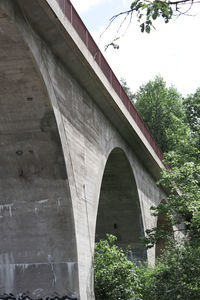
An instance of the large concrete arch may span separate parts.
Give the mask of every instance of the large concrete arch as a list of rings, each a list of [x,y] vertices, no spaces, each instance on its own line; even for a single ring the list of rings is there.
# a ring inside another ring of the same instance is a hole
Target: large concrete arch
[[[16,23],[8,15],[14,16],[14,9],[6,2],[0,9],[1,26],[0,31],[0,109],[1,113],[0,126],[1,141],[0,146],[1,157],[0,162],[0,275],[0,295],[12,293],[12,294],[27,293],[30,297],[37,298],[51,296],[55,294],[62,296],[78,296],[77,252],[71,195],[59,133],[54,113],[55,108],[50,101],[33,57]]]
[[[147,256],[145,248],[141,241],[141,237],[144,237],[144,230],[137,188],[134,176],[131,166],[125,153],[121,148],[114,148],[111,152],[107,160],[102,180],[97,218],[96,231],[96,241],[105,238],[107,233],[117,236],[118,240],[118,245],[125,249],[130,248],[130,258],[133,259],[142,260],[147,258]]]
[[[138,195],[139,211],[144,229],[154,227],[157,221],[150,215],[149,209],[151,205],[158,204],[161,198],[162,191],[156,186],[155,181],[162,164],[136,124],[117,95],[114,89],[100,70],[93,56],[88,52],[80,38],[59,7],[58,3],[64,4],[65,12],[70,13],[69,1],[44,0],[0,0],[0,8],[9,15],[12,21],[19,30],[26,44],[28,54],[32,56],[37,71],[36,82],[41,76],[40,89],[43,84],[47,93],[37,105],[41,105],[41,109],[36,105],[31,110],[28,105],[34,105],[34,98],[29,95],[21,97],[26,99],[24,109],[27,108],[26,119],[27,123],[29,118],[32,124],[39,130],[39,121],[44,130],[41,134],[41,141],[51,145],[47,151],[52,159],[48,168],[54,170],[53,166],[58,164],[53,155],[58,147],[53,138],[58,141],[58,132],[60,137],[66,169],[64,178],[56,178],[63,183],[63,195],[68,194],[66,201],[62,201],[62,212],[51,201],[39,203],[44,206],[51,202],[52,216],[50,223],[58,217],[64,222],[60,241],[63,241],[64,251],[58,244],[57,253],[57,259],[62,256],[64,260],[60,261],[56,260],[59,274],[58,273],[56,284],[59,284],[59,278],[63,283],[62,274],[59,268],[59,262],[65,261],[65,265],[69,264],[65,271],[72,274],[68,279],[65,286],[72,293],[76,294],[78,299],[85,300],[94,300],[92,268],[96,221],[102,178],[109,155],[113,149],[118,148],[122,149],[130,165],[127,169],[132,170],[131,177],[135,179]],[[66,217],[69,203],[69,224],[73,223],[64,239]],[[22,157],[27,158],[29,148],[24,146],[26,156],[15,154],[19,162]],[[47,164],[47,157],[43,154],[38,163]],[[73,252],[71,257],[65,248],[68,243],[70,239],[70,248]],[[155,252],[153,249],[147,259],[154,261]],[[42,116],[47,110],[45,121],[41,122]],[[53,237],[51,232],[46,231],[47,238]],[[53,187],[55,183],[54,177],[51,185],[49,180],[49,186]],[[32,122],[32,118],[35,114],[37,123]],[[58,193],[53,191],[52,195],[58,196],[60,189]],[[57,126],[55,126],[52,110],[54,114]],[[21,167],[22,171],[18,174],[26,174]],[[9,207],[3,209],[9,213]],[[30,75],[26,72],[27,80]],[[42,136],[49,136],[46,140]],[[52,266],[51,259],[48,265]],[[30,73],[32,75],[33,64]],[[66,192],[64,190],[64,180]],[[46,206],[43,211],[44,215]]]

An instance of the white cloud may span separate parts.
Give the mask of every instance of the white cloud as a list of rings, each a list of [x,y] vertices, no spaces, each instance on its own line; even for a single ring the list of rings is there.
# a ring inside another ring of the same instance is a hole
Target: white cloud
[[[116,4],[117,3],[113,0],[71,0],[71,2],[79,14],[81,14],[81,15],[91,10],[97,6],[99,4],[105,4],[105,10],[106,8],[106,4],[111,3],[113,3],[113,8]],[[122,10],[125,10],[129,8],[130,6],[130,0],[118,0],[118,2],[117,4],[121,6]],[[98,11],[94,12],[94,13],[98,14]],[[95,24],[94,25],[95,27]]]
[[[101,2],[103,1],[101,0],[83,0],[85,1],[77,0],[71,0],[71,2],[75,8],[78,12],[78,13],[82,14],[88,11],[97,5]]]

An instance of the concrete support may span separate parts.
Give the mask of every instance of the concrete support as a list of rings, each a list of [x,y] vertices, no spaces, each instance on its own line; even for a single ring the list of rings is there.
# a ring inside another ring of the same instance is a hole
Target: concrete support
[[[0,120],[0,130],[1,134],[0,147],[1,158],[0,171],[0,262],[0,294],[8,293],[18,294],[28,292],[31,297],[45,297],[55,295],[53,294],[75,296],[78,289],[76,244],[73,213],[68,179],[58,130],[53,110],[43,85],[33,63],[29,50],[25,44],[21,34],[12,20],[1,9],[0,14],[0,108],[1,115]]]

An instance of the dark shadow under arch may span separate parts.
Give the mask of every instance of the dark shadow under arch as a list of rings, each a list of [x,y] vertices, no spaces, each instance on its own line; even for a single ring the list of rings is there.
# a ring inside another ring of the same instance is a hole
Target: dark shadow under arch
[[[96,241],[98,241],[105,238],[107,233],[117,236],[118,240],[118,245],[125,249],[129,246],[131,247],[130,259],[143,260],[147,257],[145,248],[140,239],[144,234],[141,212],[137,188],[133,173],[129,162],[123,150],[119,148],[115,148],[109,156],[106,164],[101,187],[97,218],[96,229]]]
[[[156,258],[160,257],[160,256],[165,248],[165,241],[160,239],[160,240],[157,241],[156,245],[155,254]],[[162,229],[160,230],[164,230],[168,229],[166,227],[166,215],[159,215],[158,217],[157,224],[157,228]]]
[[[23,292],[34,298],[45,298],[56,293],[62,297],[75,295],[78,289],[77,258],[74,222],[70,192],[61,143],[57,126],[52,107],[33,63],[29,50],[15,24],[4,12],[0,10],[0,152],[0,251],[0,294],[9,293],[16,295]]]
[[[169,224],[169,221],[166,214],[159,214],[157,220],[157,228],[163,231],[165,231],[169,233],[173,236],[173,229],[171,224]],[[156,244],[155,251],[155,257],[158,258],[160,257],[166,246],[166,240],[162,239],[159,239]],[[167,202],[164,200],[162,200],[161,203],[164,204]]]

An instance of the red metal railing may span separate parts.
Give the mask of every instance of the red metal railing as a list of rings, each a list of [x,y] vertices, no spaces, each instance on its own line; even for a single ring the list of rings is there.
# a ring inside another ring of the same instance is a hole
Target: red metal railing
[[[99,66],[104,74],[107,78],[111,84],[113,88],[121,99],[125,106],[144,135],[149,143],[151,145],[158,157],[162,160],[164,159],[163,154],[161,150],[150,133],[147,127],[134,107],[120,83],[111,69],[109,65],[96,44],[93,39],[80,17],[71,3],[70,0],[56,0],[61,8],[65,15],[71,23],[90,52],[93,56],[96,62]]]

